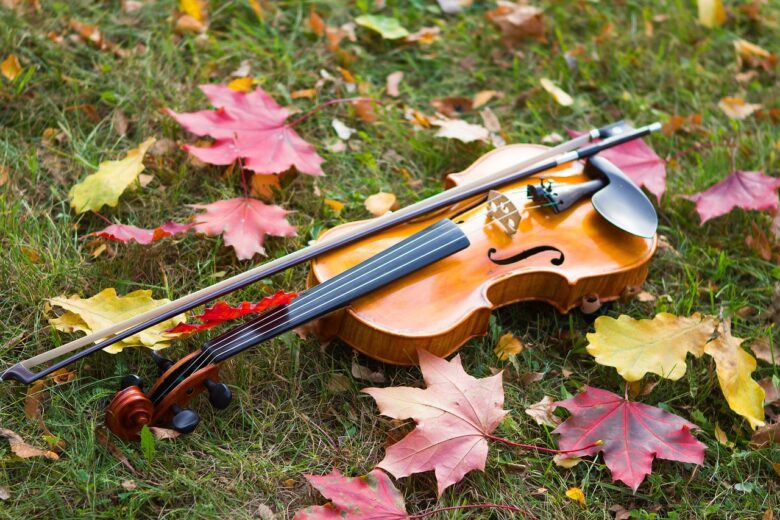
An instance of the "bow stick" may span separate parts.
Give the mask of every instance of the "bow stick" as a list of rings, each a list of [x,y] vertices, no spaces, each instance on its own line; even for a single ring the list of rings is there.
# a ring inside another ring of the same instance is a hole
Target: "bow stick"
[[[148,311],[18,363],[5,371],[0,378],[4,380],[12,379],[29,384],[95,352],[166,320],[265,278],[360,239],[430,212],[485,193],[490,190],[566,163],[592,156],[604,150],[644,136],[661,128],[661,124],[657,123],[633,129],[621,121],[588,132],[528,159],[502,169],[486,177],[445,191],[416,203],[367,222],[347,236],[339,236],[319,242]],[[73,355],[37,372],[30,369],[68,354],[79,349],[84,349]],[[588,145],[592,140],[605,139],[597,143]],[[87,348],[83,348],[92,342],[99,342]]]

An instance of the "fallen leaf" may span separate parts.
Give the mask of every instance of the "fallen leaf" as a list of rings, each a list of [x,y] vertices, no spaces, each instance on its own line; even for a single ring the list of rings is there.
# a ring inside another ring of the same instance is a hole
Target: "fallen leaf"
[[[206,20],[206,6],[204,0],[179,0],[179,11],[192,17],[196,20],[202,22]]]
[[[108,240],[126,243],[130,241],[135,241],[143,245],[148,245],[158,240],[178,234],[186,232],[196,224],[181,224],[171,221],[169,221],[164,224],[153,229],[145,229],[130,225],[120,224],[112,224],[101,230],[89,234],[86,236],[94,236],[107,239]]]
[[[689,433],[696,425],[666,411],[640,403],[628,401],[608,391],[586,386],[584,392],[572,398],[555,403],[570,411],[572,415],[552,432],[560,435],[559,448],[565,451],[571,451],[570,456],[587,456],[603,452],[606,465],[611,470],[613,479],[622,481],[635,491],[652,469],[652,460],[656,458],[696,464],[703,464],[705,446]],[[577,447],[594,444],[603,440],[603,445],[597,445],[581,450]]]
[[[331,374],[326,384],[327,390],[334,394],[343,393],[349,391],[351,388],[350,380],[342,374],[335,373],[337,374]]]
[[[373,123],[377,121],[377,117],[374,106],[376,104],[372,101],[368,100],[362,100],[358,101],[354,101],[352,104],[357,115],[364,123]]]
[[[193,317],[198,323],[181,323],[172,328],[164,331],[168,334],[183,334],[187,337],[196,333],[213,328],[227,321],[231,321],[250,314],[258,314],[275,307],[289,304],[298,294],[293,292],[288,293],[280,290],[274,294],[266,297],[255,303],[245,301],[237,306],[232,306],[224,301],[219,301],[215,304],[207,308],[200,314]]]
[[[129,124],[127,117],[122,110],[117,109],[113,112],[112,117],[112,128],[120,137],[124,137],[127,133]]]
[[[409,31],[401,25],[397,19],[391,17],[380,15],[369,15],[361,15],[355,19],[355,23],[380,34],[382,38],[392,40],[404,38],[410,35]]]
[[[599,155],[612,162],[619,168],[638,186],[644,187],[660,201],[666,187],[666,173],[665,162],[641,139],[636,139],[603,151]],[[586,133],[568,130],[571,137],[577,137]]]
[[[437,137],[456,139],[466,143],[477,141],[486,141],[489,136],[489,131],[483,126],[468,123],[462,120],[456,119],[446,119],[448,120],[434,119],[430,123],[440,128],[435,135]]]
[[[463,370],[459,355],[448,362],[423,350],[418,350],[419,361],[427,389],[409,387],[369,388],[362,390],[374,398],[382,414],[397,419],[414,419],[418,426],[400,441],[387,448],[385,457],[377,466],[398,478],[430,470],[435,470],[439,497],[447,487],[460,481],[467,472],[476,469],[484,471],[488,448],[487,438],[496,428],[507,412],[502,409],[504,398],[501,373],[482,379],[473,378]]]
[[[356,379],[368,381],[377,384],[382,384],[386,382],[386,376],[381,370],[373,371],[368,367],[361,365],[354,361],[353,360],[351,368],[351,374]]]
[[[750,443],[750,446],[754,448],[765,448],[775,444],[780,443],[780,422],[776,422],[760,428],[753,433]]]
[[[11,498],[11,496],[10,492],[6,487],[0,486],[0,500],[5,501]]]
[[[243,167],[258,173],[280,173],[294,166],[298,171],[312,175],[322,175],[321,164],[323,160],[316,152],[313,146],[302,139],[286,121],[290,110],[280,106],[260,87],[251,93],[236,92],[223,85],[200,85],[201,89],[218,110],[187,113],[178,113],[166,108],[167,113],[176,119],[185,129],[199,136],[207,135],[217,139],[211,147],[202,147],[185,145],[184,148],[200,160],[210,164],[227,165],[239,158],[243,159]]]
[[[136,490],[138,486],[137,485],[135,481],[131,480],[123,480],[121,484],[122,488],[128,491],[132,491]]]
[[[377,217],[384,215],[392,209],[396,204],[396,197],[394,193],[380,192],[366,198],[364,204],[367,210],[373,215]]]
[[[486,104],[495,97],[502,97],[503,93],[498,91],[492,90],[483,90],[476,93],[473,97],[473,109],[479,108]]]
[[[231,80],[227,85],[228,88],[237,92],[248,93],[252,90],[253,81],[251,77],[244,77]]]
[[[178,431],[166,428],[156,427],[153,426],[149,428],[153,435],[156,440],[164,440],[168,439],[172,440],[177,438],[182,434]]]
[[[112,441],[109,437],[105,428],[103,427],[99,427],[95,430],[95,434],[97,442],[106,448],[121,464],[127,468],[130,473],[135,474],[136,470],[129,461],[127,457]]]
[[[442,10],[446,14],[455,14],[461,12],[464,8],[471,7],[473,0],[437,0],[438,4]]]
[[[58,330],[68,333],[78,331],[88,334],[108,327],[132,317],[170,302],[168,299],[153,300],[151,290],[138,290],[119,297],[114,288],[107,288],[89,299],[83,299],[78,294],[70,297],[60,296],[48,300],[53,307],[60,307],[68,311],[59,317],[50,319],[49,323]],[[185,321],[186,317],[182,314],[146,329],[105,348],[104,352],[117,353],[127,346],[145,346],[155,350],[168,347],[170,336],[165,336],[165,330]]]
[[[698,15],[699,23],[706,27],[711,28],[717,27],[723,25],[728,17],[722,4],[721,0],[697,0],[698,10]]]
[[[766,210],[777,211],[778,203],[776,191],[780,186],[780,178],[770,177],[759,171],[735,171],[723,180],[704,191],[683,198],[696,203],[696,209],[700,217],[702,224],[711,219],[728,213],[736,207],[749,210]]]
[[[637,320],[623,314],[617,319],[607,316],[599,316],[594,323],[595,333],[587,333],[587,350],[599,364],[616,368],[619,374],[627,381],[639,381],[649,372],[668,379],[678,380],[686,373],[686,355],[690,353],[699,358],[704,351],[706,343],[716,330],[716,323],[714,319],[701,316],[697,313],[688,318],[680,317],[667,313],[659,313],[651,320]]]
[[[404,76],[404,72],[400,71],[396,71],[388,75],[386,79],[386,91],[389,96],[394,97],[400,97],[399,86]]]
[[[429,103],[434,109],[448,117],[456,117],[473,110],[473,103],[471,98],[462,96],[453,96],[439,99],[434,99]]]
[[[714,435],[717,441],[721,444],[729,448],[733,448],[735,445],[734,443],[729,441],[726,434],[716,422],[714,430]]]
[[[771,260],[772,256],[772,245],[768,237],[758,226],[755,221],[751,221],[751,232],[745,238],[745,243],[747,247],[756,253],[764,260],[767,261]]]
[[[565,495],[572,500],[578,503],[582,507],[586,507],[586,501],[584,493],[581,488],[577,487],[571,487],[566,491]]]
[[[496,147],[500,147],[507,144],[501,134],[501,124],[494,112],[488,107],[479,112],[485,127],[490,133],[491,143]]]
[[[765,395],[763,390],[756,381],[751,378],[751,374],[756,368],[756,360],[739,346],[744,340],[732,336],[729,322],[723,322],[720,327],[718,337],[706,344],[704,352],[712,357],[715,363],[718,380],[722,391],[730,408],[738,414],[746,418],[753,429],[764,425],[764,416],[763,403]]]
[[[361,520],[402,520],[408,518],[403,497],[383,471],[376,469],[361,477],[345,477],[335,468],[329,475],[319,476],[307,474],[306,479],[325,497],[334,500],[323,506],[313,506],[300,510],[294,515],[293,520],[324,520],[328,519]]]
[[[504,361],[510,358],[510,356],[515,356],[523,351],[523,343],[511,333],[506,333],[500,337],[498,342],[494,348],[494,352],[499,359]]]
[[[631,512],[621,505],[615,504],[608,509],[616,514],[613,520],[628,520],[631,516]]]
[[[287,211],[277,205],[267,205],[258,200],[249,198],[240,197],[220,201],[204,205],[190,205],[190,207],[206,211],[197,215],[195,230],[210,236],[222,235],[226,246],[232,246],[239,260],[250,260],[256,252],[265,255],[265,251],[263,246],[266,235],[286,237],[295,236],[295,229],[285,218]]]
[[[724,97],[719,101],[718,106],[729,118],[740,120],[744,119],[763,107],[759,104],[753,104],[745,102],[741,97]]]
[[[780,463],[773,463],[772,466],[775,472],[779,477],[780,475]]]
[[[541,141],[545,144],[555,144],[562,143],[564,140],[563,136],[562,136],[556,132],[553,132],[542,137]]]
[[[404,41],[408,43],[416,43],[420,45],[430,45],[439,39],[441,34],[441,28],[437,26],[431,27],[424,27],[417,31],[406,36]]]
[[[565,469],[570,469],[582,462],[582,459],[578,457],[574,457],[564,454],[557,454],[553,456],[553,461],[555,465],[561,467]]]
[[[0,165],[0,187],[1,187],[7,183],[10,177],[10,170],[6,167],[2,165]]]
[[[525,413],[534,419],[537,424],[549,426],[554,428],[561,423],[562,419],[553,413],[556,407],[555,402],[553,398],[545,395],[542,400],[525,409]]]
[[[53,451],[39,449],[29,445],[17,434],[11,430],[2,428],[0,428],[0,437],[3,437],[7,439],[10,445],[11,451],[16,455],[21,458],[43,457],[52,460],[58,460],[59,456]]]
[[[331,123],[331,125],[340,139],[344,140],[348,140],[357,130],[348,126],[344,123],[338,119],[334,118]]]
[[[766,378],[762,379],[757,382],[765,392],[764,405],[780,404],[780,388],[774,386],[771,376]]]
[[[756,68],[761,68],[767,71],[772,70],[776,65],[778,61],[777,56],[759,46],[747,41],[743,39],[734,40],[734,45],[737,56],[738,66],[741,68],[747,67]]]
[[[273,174],[253,174],[250,183],[250,195],[264,199],[268,201],[273,199],[275,195],[275,190],[281,189],[280,176]]]
[[[342,211],[345,206],[344,203],[337,200],[331,199],[323,199],[323,203],[332,209],[334,213],[338,214]]]
[[[496,9],[486,11],[486,17],[502,32],[504,43],[508,45],[517,43],[527,38],[534,38],[540,41],[545,41],[544,13],[541,9],[528,5],[522,0],[515,3],[502,0],[498,0]]]
[[[517,377],[517,381],[519,385],[523,387],[527,387],[531,384],[535,382],[542,381],[544,378],[544,372],[527,372],[522,374]]]
[[[298,90],[291,92],[290,97],[293,99],[309,98],[314,98],[317,94],[317,90],[313,88],[309,88],[311,89],[306,89]]]
[[[18,59],[15,54],[10,54],[0,65],[0,72],[8,81],[12,81],[21,73],[22,69]]]
[[[547,78],[541,78],[540,83],[544,89],[554,98],[556,102],[563,106],[571,106],[574,102],[570,95],[555,85],[552,81]]]
[[[138,176],[144,169],[143,159],[146,152],[155,141],[155,138],[149,138],[136,148],[129,150],[124,159],[113,161],[107,161],[101,162],[97,171],[89,175],[82,181],[71,188],[69,195],[71,205],[79,214],[90,210],[97,211],[105,205],[116,208],[120,196],[131,184],[137,180]]]

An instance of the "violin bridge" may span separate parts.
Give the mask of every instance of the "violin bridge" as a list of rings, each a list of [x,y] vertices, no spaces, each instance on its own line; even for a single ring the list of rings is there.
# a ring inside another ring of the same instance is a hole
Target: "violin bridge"
[[[488,193],[487,202],[487,219],[488,223],[495,223],[499,225],[509,237],[517,233],[521,219],[521,210],[509,197],[498,191],[492,190]]]

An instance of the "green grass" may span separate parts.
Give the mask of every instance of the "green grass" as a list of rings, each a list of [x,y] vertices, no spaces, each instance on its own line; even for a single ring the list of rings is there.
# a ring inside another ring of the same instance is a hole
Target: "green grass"
[[[676,251],[658,251],[646,287],[660,298],[654,303],[618,305],[610,312],[650,318],[655,312],[733,314],[742,307],[767,308],[780,268],[759,258],[743,243],[753,221],[767,230],[772,216],[738,210],[700,227],[691,203],[678,197],[708,187],[735,169],[778,173],[777,125],[766,119],[729,120],[716,106],[719,98],[739,93],[750,102],[778,108],[777,76],[763,72],[747,84],[739,84],[732,42],[738,36],[778,53],[778,3],[763,6],[764,22],[753,21],[735,9],[724,28],[706,29],[697,24],[695,1],[545,2],[548,43],[526,42],[515,55],[500,44],[500,34],[486,21],[481,3],[459,16],[438,15],[433,1],[389,1],[382,13],[398,17],[411,30],[438,24],[443,37],[430,47],[390,44],[358,29],[358,42],[343,44],[359,58],[349,67],[371,96],[385,100],[376,124],[363,124],[347,106],[333,106],[302,123],[298,130],[326,158],[324,179],[297,176],[277,197],[300,232],[296,239],[268,239],[268,255],[275,258],[302,246],[324,228],[368,216],[361,202],[376,190],[393,191],[405,205],[438,191],[443,174],[462,169],[491,148],[434,138],[431,131],[413,132],[403,118],[404,105],[430,113],[430,99],[494,88],[507,96],[491,103],[511,143],[536,143],[548,133],[603,124],[620,117],[641,125],[676,114],[702,113],[702,132],[653,136],[649,141],[660,156],[677,158],[668,169],[668,190],[660,206],[661,230]],[[76,216],[67,203],[67,191],[103,160],[117,158],[149,136],[193,140],[161,108],[188,111],[208,106],[197,84],[226,81],[242,60],[251,62],[253,77],[282,104],[306,110],[328,99],[349,96],[343,87],[329,82],[314,100],[291,100],[290,92],[314,86],[323,69],[338,77],[337,60],[306,27],[310,3],[279,1],[260,22],[244,0],[213,2],[207,38],[173,35],[171,18],[176,2],[149,2],[135,15],[122,14],[119,2],[43,2],[43,12],[20,16],[0,8],[0,59],[14,52],[26,70],[14,83],[0,82],[0,163],[12,172],[0,193],[0,368],[69,340],[46,327],[45,298],[74,292],[89,296],[108,286],[121,292],[150,287],[157,297],[177,297],[261,262],[239,262],[220,239],[190,236],[149,246],[110,245],[116,254],[92,258],[83,236],[104,226],[95,215]],[[320,349],[317,342],[286,335],[228,362],[222,374],[236,393],[228,410],[214,413],[202,399],[195,404],[203,423],[194,434],[172,441],[157,441],[152,462],[147,464],[140,445],[115,441],[135,469],[133,474],[94,438],[106,404],[124,373],[136,372],[152,378],[153,365],[144,351],[95,356],[78,365],[74,382],[50,388],[43,416],[52,432],[68,444],[59,461],[18,458],[0,441],[0,486],[8,488],[12,497],[0,503],[0,518],[253,518],[267,505],[283,519],[302,506],[323,501],[304,481],[304,473],[365,474],[381,459],[388,436],[398,433],[349,373],[353,359],[385,371],[392,385],[421,385],[418,369],[383,366],[359,357],[341,344]],[[727,409],[707,359],[689,360],[688,375],[678,382],[663,381],[644,402],[662,405],[703,427],[697,437],[708,445],[703,467],[656,461],[654,471],[636,493],[612,480],[600,457],[566,471],[555,466],[550,457],[492,445],[485,473],[474,472],[444,494],[438,505],[486,502],[515,504],[542,518],[610,518],[609,507],[618,503],[646,518],[755,518],[779,504],[772,463],[780,462],[778,449],[750,450],[748,424]],[[506,382],[506,408],[512,411],[497,433],[518,441],[555,446],[555,438],[522,412],[545,394],[560,397],[587,383],[620,393],[623,384],[613,369],[597,366],[584,350],[589,326],[577,312],[564,317],[542,304],[524,304],[497,311],[488,337],[471,341],[460,351],[468,372],[481,377],[504,364],[509,372],[543,371],[546,378],[525,388]],[[102,212],[111,220],[148,227],[193,215],[186,204],[211,202],[242,193],[238,178],[223,179],[219,167],[195,168],[183,152],[176,151],[148,164],[155,181],[123,196],[118,207]],[[3,382],[0,393],[0,427],[13,429],[35,445],[45,445],[36,424],[24,417],[24,386]],[[124,58],[66,39],[62,45],[47,39],[48,32],[65,33],[70,19],[96,24],[107,39],[127,49],[142,45],[146,50]],[[421,474],[398,482],[412,513],[437,505],[433,474]],[[358,149],[336,154],[323,148],[334,116],[359,129]],[[338,26],[365,12],[371,1],[317,3],[316,8],[330,25]],[[301,267],[234,296],[254,300],[274,287],[303,289],[306,270]],[[496,360],[491,347],[506,330],[521,336],[528,346],[513,365]],[[549,77],[577,99],[573,108],[560,107],[539,87],[538,78]],[[773,331],[767,322],[734,316],[734,334],[751,339]],[[383,96],[386,75],[400,69],[406,73],[398,101]],[[584,511],[563,496],[568,486],[581,486],[589,499]],[[113,114],[121,110],[131,122],[126,137],[112,129]],[[718,423],[737,444],[733,450],[717,443],[712,433]],[[476,512],[441,515],[447,518],[507,518],[504,513]],[[332,392],[327,383],[338,373],[350,382],[348,391]],[[586,48],[569,70],[563,53],[581,43]],[[322,204],[323,197],[348,203],[338,217]],[[195,338],[169,352],[175,358],[198,346]],[[52,144],[42,139],[46,128],[54,128],[65,137]],[[400,168],[423,182],[419,190],[410,188]],[[647,36],[644,24],[657,15],[666,15]],[[593,41],[608,23],[614,24],[613,36]],[[90,121],[82,106],[94,105],[100,121]],[[762,363],[756,377],[772,376],[773,369]],[[129,479],[138,486],[133,491],[121,487]],[[560,375],[563,366],[574,371],[569,379]]]

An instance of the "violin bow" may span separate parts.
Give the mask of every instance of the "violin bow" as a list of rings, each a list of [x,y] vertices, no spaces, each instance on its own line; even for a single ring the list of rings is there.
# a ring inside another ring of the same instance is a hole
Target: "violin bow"
[[[620,121],[603,127],[591,130],[585,134],[542,152],[535,156],[502,169],[482,179],[453,188],[365,223],[347,236],[339,236],[319,242],[187,295],[171,302],[17,363],[5,371],[0,378],[4,380],[17,380],[27,385],[93,353],[168,319],[330,251],[417,217],[479,195],[484,195],[488,191],[572,161],[590,157],[604,150],[642,137],[660,129],[662,124],[656,123],[634,129]],[[34,373],[32,368],[59,358],[80,349],[80,351]],[[604,139],[596,143],[588,144],[597,139]]]

